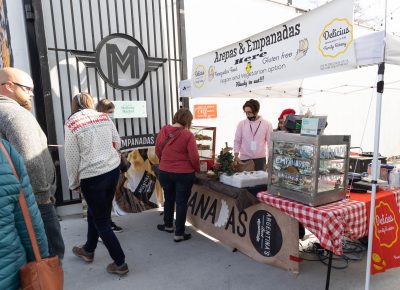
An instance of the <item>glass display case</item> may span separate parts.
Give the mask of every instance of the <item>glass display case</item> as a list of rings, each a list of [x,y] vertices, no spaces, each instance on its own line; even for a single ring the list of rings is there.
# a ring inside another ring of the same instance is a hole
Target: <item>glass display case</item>
[[[216,131],[216,127],[195,126],[191,126],[191,130],[195,137],[199,154],[201,164],[206,162],[207,166],[206,170],[210,170],[214,164],[215,160],[215,147]]]
[[[331,136],[327,135],[315,136],[304,136],[283,132],[274,132],[272,135],[272,145],[269,149],[269,165],[268,192],[272,194],[280,196],[310,205],[311,206],[317,206],[346,198],[346,189],[348,168],[349,160],[350,136]]]

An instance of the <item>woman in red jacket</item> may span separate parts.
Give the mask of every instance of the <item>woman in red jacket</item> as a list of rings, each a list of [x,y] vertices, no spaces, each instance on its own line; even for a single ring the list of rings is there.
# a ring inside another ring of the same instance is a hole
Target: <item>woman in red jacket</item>
[[[195,137],[189,130],[193,119],[192,113],[187,108],[182,108],[176,112],[173,118],[173,124],[164,126],[159,133],[156,140],[156,153],[160,160],[159,170],[159,180],[164,191],[164,223],[157,226],[159,230],[171,233],[174,231],[173,224],[174,205],[176,202],[176,211],[175,232],[174,241],[179,242],[190,239],[191,235],[185,232],[185,225],[187,209],[187,204],[191,193],[191,189],[195,179],[195,172],[199,172],[200,162]]]

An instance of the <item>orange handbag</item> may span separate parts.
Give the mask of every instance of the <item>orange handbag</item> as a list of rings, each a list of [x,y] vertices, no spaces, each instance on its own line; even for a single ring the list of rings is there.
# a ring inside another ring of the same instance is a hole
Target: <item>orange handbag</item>
[[[20,185],[19,196],[19,202],[31,242],[35,257],[35,261],[30,262],[20,268],[20,286],[22,290],[62,290],[64,281],[64,273],[58,256],[49,257],[45,258],[41,258],[39,249],[35,233],[24,195]],[[13,163],[9,155],[1,141],[0,146],[5,155],[6,156],[14,174],[19,182],[19,179]]]

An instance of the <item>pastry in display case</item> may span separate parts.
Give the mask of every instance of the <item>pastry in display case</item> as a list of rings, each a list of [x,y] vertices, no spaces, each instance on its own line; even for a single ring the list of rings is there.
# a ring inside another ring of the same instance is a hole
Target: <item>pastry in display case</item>
[[[216,127],[194,126],[189,130],[194,134],[196,141],[199,154],[200,162],[207,165],[207,169],[202,171],[210,170],[214,164],[215,156],[215,145],[216,131]]]
[[[269,154],[269,168],[268,191],[269,193],[307,204],[311,206],[316,206],[340,200],[346,198],[346,185],[349,160],[350,136],[331,136],[327,135],[317,136],[300,136],[302,135],[283,132],[274,132],[272,135],[272,144]]]

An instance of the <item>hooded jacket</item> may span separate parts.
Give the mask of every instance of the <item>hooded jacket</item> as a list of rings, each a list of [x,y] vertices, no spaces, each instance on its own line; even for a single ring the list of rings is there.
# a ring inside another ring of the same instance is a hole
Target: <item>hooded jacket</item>
[[[9,289],[11,290],[20,288],[19,269],[29,261],[35,260],[31,244],[20,206],[18,201],[20,185],[22,187],[38,242],[40,253],[43,258],[48,256],[48,245],[42,220],[41,215],[38,209],[23,160],[19,154],[10,145],[7,141],[0,139],[10,156],[21,182],[18,182],[14,175],[6,157],[0,148],[0,289]]]
[[[167,172],[178,173],[188,173],[199,172],[200,166],[198,151],[195,138],[192,132],[186,129],[180,129],[171,125],[167,125],[162,128],[157,136],[156,143],[156,149],[155,147],[156,155],[161,159],[160,162],[159,169]],[[162,144],[169,134],[173,135],[162,149]]]

